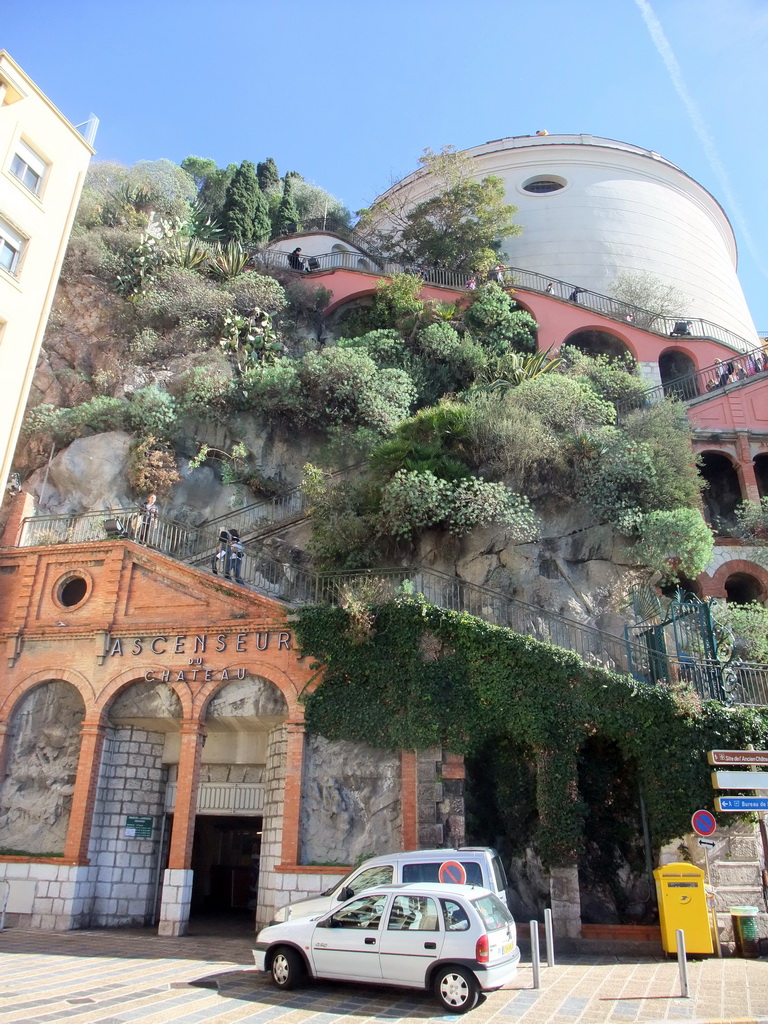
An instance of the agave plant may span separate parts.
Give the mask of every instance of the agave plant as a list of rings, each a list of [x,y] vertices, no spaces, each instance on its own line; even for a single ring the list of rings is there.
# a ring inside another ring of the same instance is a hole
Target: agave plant
[[[558,356],[549,358],[550,349],[546,350],[524,355],[516,352],[510,352],[491,361],[478,378],[476,385],[479,389],[493,393],[500,392],[505,393],[525,381],[556,370],[563,360]]]
[[[193,237],[189,237],[181,234],[176,234],[166,242],[164,247],[168,260],[175,265],[187,269],[196,269],[204,264],[210,258],[210,247],[206,244]]]
[[[210,262],[210,268],[213,275],[221,281],[232,281],[242,273],[248,261],[249,255],[239,242],[232,240],[225,246],[218,244],[212,252]]]

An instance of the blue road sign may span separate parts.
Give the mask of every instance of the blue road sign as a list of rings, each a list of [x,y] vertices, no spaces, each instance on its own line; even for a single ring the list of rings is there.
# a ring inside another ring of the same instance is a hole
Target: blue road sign
[[[709,811],[701,808],[694,813],[691,820],[693,829],[697,835],[706,837],[711,835],[715,832],[717,825],[714,815]]]
[[[715,800],[716,809],[721,812],[738,812],[761,811],[768,811],[768,797],[740,797],[717,797]]]

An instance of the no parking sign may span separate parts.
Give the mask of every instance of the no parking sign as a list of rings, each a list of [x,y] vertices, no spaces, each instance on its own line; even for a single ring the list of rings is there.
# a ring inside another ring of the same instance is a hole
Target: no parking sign
[[[438,873],[439,881],[444,884],[465,884],[466,880],[466,871],[463,865],[456,861],[446,861],[441,864]]]

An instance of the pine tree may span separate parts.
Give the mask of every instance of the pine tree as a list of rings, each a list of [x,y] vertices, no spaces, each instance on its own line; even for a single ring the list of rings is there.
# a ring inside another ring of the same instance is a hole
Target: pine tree
[[[262,192],[266,192],[271,188],[278,186],[280,181],[277,165],[271,156],[264,161],[257,164],[256,170],[259,186]]]
[[[250,161],[243,161],[235,173],[227,189],[223,212],[223,226],[228,239],[245,245],[254,240],[254,219],[256,212],[257,195],[264,199],[259,187],[254,166]]]
[[[259,244],[269,239],[271,231],[271,223],[269,209],[269,203],[266,194],[257,188],[255,195],[252,235],[252,240]]]
[[[278,237],[299,232],[301,228],[299,214],[293,194],[293,179],[290,175],[285,177],[283,185],[283,194],[275,218],[273,233],[273,237]]]

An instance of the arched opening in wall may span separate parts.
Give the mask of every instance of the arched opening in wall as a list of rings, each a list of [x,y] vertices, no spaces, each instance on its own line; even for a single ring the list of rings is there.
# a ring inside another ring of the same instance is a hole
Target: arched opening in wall
[[[338,307],[327,317],[327,324],[334,337],[354,337],[364,334],[373,329],[371,313],[373,298],[372,294],[366,294],[349,300]],[[364,282],[365,278],[360,278],[360,282]]]
[[[0,847],[7,853],[40,856],[61,856],[64,851],[81,744],[81,727],[85,712],[84,702],[78,690],[69,682],[54,680],[37,685],[20,699],[10,716],[6,775],[0,786]]]
[[[214,694],[205,711],[206,741],[202,753],[191,867],[193,871],[192,916],[204,920],[206,929],[214,928],[219,920],[238,921],[251,930],[264,882],[260,870],[263,837],[269,833],[273,847],[263,851],[273,864],[281,859],[280,841],[274,838],[281,829],[284,783],[268,766],[278,758],[288,711],[285,699],[276,685],[261,677],[247,675],[232,681]]]
[[[592,356],[604,355],[616,358],[633,355],[627,345],[618,337],[606,331],[598,330],[582,330],[574,333],[564,340],[563,345],[573,346],[585,353]]]
[[[702,493],[706,517],[715,533],[726,536],[731,534],[737,526],[734,509],[742,502],[742,493],[737,471],[731,460],[726,455],[716,452],[705,452],[701,454],[699,472],[707,484]]]
[[[766,596],[765,591],[761,583],[755,576],[744,572],[735,572],[725,580],[726,599],[729,604],[735,604],[744,605],[756,602],[760,603],[764,602]]]
[[[768,453],[762,453],[755,456],[754,460],[754,468],[759,494],[761,498],[768,497]]]
[[[700,583],[683,574],[679,574],[679,579],[665,584],[660,587],[662,595],[671,600],[676,599],[677,595],[682,592],[684,601],[687,595],[693,595],[698,598],[702,598],[702,589]]]
[[[169,785],[170,769],[178,765],[180,742],[181,704],[175,690],[166,682],[142,679],[129,683],[116,694],[107,709],[107,730],[103,748],[89,849],[91,864],[104,881],[112,881],[116,869],[131,865],[121,882],[123,897],[118,905],[108,885],[95,885],[90,924],[95,927],[141,926],[154,924],[158,917],[162,872],[167,865],[172,821],[168,812],[172,809],[174,792]]]
[[[638,796],[639,784],[635,763],[624,756],[618,744],[597,733],[586,740],[580,751],[578,761],[578,782],[579,796],[585,806],[584,841],[579,857],[579,880],[582,922],[591,924],[626,923],[643,923],[651,921],[654,909],[649,890],[651,884],[645,869],[642,822]]]
[[[700,393],[696,376],[696,367],[692,358],[686,353],[676,349],[669,349],[659,355],[659,369],[661,381],[666,395],[684,400],[692,399]]]

